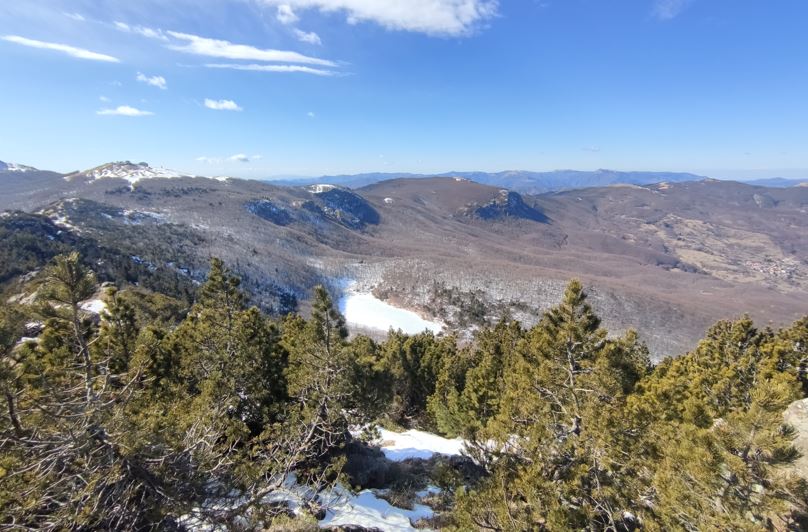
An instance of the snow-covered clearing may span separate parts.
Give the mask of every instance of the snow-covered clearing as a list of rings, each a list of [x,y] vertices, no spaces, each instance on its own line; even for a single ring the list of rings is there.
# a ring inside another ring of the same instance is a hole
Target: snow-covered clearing
[[[402,433],[381,429],[381,438],[373,443],[377,444],[388,459],[394,461],[401,461],[414,458],[429,459],[435,454],[450,456],[461,455],[465,442],[461,439],[448,439],[431,433],[415,430],[408,430]]]
[[[412,525],[421,519],[431,517],[434,513],[432,509],[422,504],[415,504],[412,510],[399,508],[378,497],[371,489],[354,494],[339,484],[318,494],[310,488],[298,484],[296,476],[292,474],[287,479],[283,487],[268,495],[263,500],[263,504],[284,505],[295,515],[300,515],[308,501],[314,500],[326,510],[323,518],[319,522],[319,527],[326,528],[357,526],[388,532],[407,532],[417,530]],[[190,529],[207,532],[217,532],[225,528],[208,523],[201,515],[204,510],[212,511],[226,509],[245,502],[245,498],[238,498],[234,501],[211,501],[190,514],[179,517],[179,522]],[[416,495],[420,498],[439,492],[438,488],[430,487]]]
[[[424,518],[431,517],[434,513],[432,509],[422,504],[414,504],[412,511],[396,507],[384,500],[379,498],[370,490],[364,490],[355,495],[350,493],[338,486],[325,497],[324,501],[328,507],[325,518],[319,522],[319,527],[359,526],[371,529],[378,529],[387,532],[400,532],[416,530],[412,524]]]
[[[100,315],[102,311],[106,311],[107,307],[106,303],[100,299],[93,299],[81,303],[81,308],[86,311],[95,314]]]
[[[386,490],[364,490],[354,494],[340,484],[319,493],[297,483],[296,475],[291,474],[280,488],[263,499],[263,504],[285,504],[294,514],[299,515],[310,500],[314,501],[327,511],[319,523],[320,528],[359,527],[387,532],[401,532],[419,530],[412,526],[420,520],[432,517],[435,513],[429,506],[419,503],[422,499],[440,493],[440,489],[431,485],[415,494],[417,498],[412,510],[396,507],[379,497]],[[409,459],[428,459],[437,454],[451,456],[460,455],[464,444],[462,439],[448,439],[424,431],[410,430],[400,433],[381,429],[379,439],[371,443],[378,445],[388,460],[401,461]],[[206,525],[203,519],[188,514],[180,519],[181,523],[195,530],[215,531],[218,527]],[[228,508],[228,503],[223,501],[211,501],[205,505],[206,510]],[[358,428],[354,428],[354,434],[362,431]]]
[[[428,330],[438,334],[443,328],[443,324],[438,322],[426,320],[413,311],[399,308],[376,298],[371,292],[354,292],[349,290],[339,301],[339,310],[345,316],[347,323],[375,330],[386,331],[390,329],[400,330],[408,334],[416,334]]]

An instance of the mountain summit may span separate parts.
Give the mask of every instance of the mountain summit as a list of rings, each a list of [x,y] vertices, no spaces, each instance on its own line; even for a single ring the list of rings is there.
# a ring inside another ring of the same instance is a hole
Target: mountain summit
[[[147,162],[134,163],[127,161],[120,161],[118,162],[111,162],[82,172],[78,172],[65,176],[65,180],[72,181],[79,180],[94,181],[100,179],[124,179],[133,185],[143,179],[193,177],[187,174],[164,168],[157,168],[151,167]]]
[[[36,171],[37,169],[32,167],[18,164],[14,163],[7,163],[0,160],[0,172],[23,172],[21,173]]]

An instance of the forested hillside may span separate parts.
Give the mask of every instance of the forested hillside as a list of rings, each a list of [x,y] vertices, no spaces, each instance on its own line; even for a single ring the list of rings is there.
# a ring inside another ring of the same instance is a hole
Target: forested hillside
[[[317,288],[309,320],[293,314],[274,320],[248,304],[239,282],[221,261],[213,259],[208,280],[195,291],[192,304],[120,280],[103,288],[104,309],[96,316],[84,303],[97,295],[99,274],[76,251],[55,256],[50,264],[24,282],[35,295],[15,304],[4,301],[0,315],[2,416],[0,422],[0,514],[3,527],[15,529],[132,530],[162,529],[301,530],[344,526],[359,531],[365,522],[334,521],[335,495],[368,489],[397,508],[422,509],[424,501],[432,508],[416,525],[451,530],[796,530],[804,527],[808,484],[791,465],[800,456],[792,444],[797,432],[783,422],[783,410],[808,392],[808,316],[782,330],[759,329],[747,318],[715,324],[693,352],[652,366],[645,345],[635,332],[610,337],[594,313],[579,282],[570,281],[562,300],[528,329],[505,316],[494,327],[483,327],[469,344],[450,335],[392,333],[382,342],[350,334],[325,289]],[[418,429],[464,440],[463,456],[392,461],[377,449],[379,425],[389,430]]]

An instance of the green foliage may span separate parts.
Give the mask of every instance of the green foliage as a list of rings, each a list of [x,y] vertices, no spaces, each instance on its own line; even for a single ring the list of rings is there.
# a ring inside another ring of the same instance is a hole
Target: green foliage
[[[497,376],[485,358],[499,351],[489,345],[484,354],[473,356],[469,368],[443,398],[450,406],[470,390],[479,388],[501,398],[487,423],[467,422],[464,427],[473,456],[488,468],[488,477],[458,494],[452,520],[457,529],[522,530],[629,530],[642,527],[652,530],[752,530],[794,527],[794,514],[804,510],[807,484],[786,471],[797,455],[792,446],[793,431],[783,424],[783,410],[801,394],[805,320],[777,333],[756,330],[749,319],[718,323],[692,353],[650,368],[647,351],[632,331],[620,338],[609,338],[589,306],[579,283],[571,282],[560,305],[544,315],[537,326],[523,334],[508,358],[503,378],[475,379],[479,384],[472,384],[474,372]],[[455,406],[451,419],[464,419]],[[504,329],[496,336],[507,339]]]
[[[457,347],[455,337],[437,337],[432,333],[427,331],[410,337],[400,332],[391,331],[386,342],[382,346],[383,363],[392,380],[392,390],[393,398],[389,413],[393,421],[405,426],[422,424],[430,428],[433,424],[426,414],[428,399],[435,393],[437,382],[444,365],[456,357]]]
[[[342,461],[334,453],[345,441],[349,422],[368,419],[362,400],[373,398],[378,412],[384,409],[386,397],[376,389],[383,374],[378,346],[367,338],[352,345],[346,340],[344,321],[321,290],[312,319],[288,318],[283,331],[255,308],[248,308],[238,280],[218,260],[213,260],[208,281],[199,289],[198,299],[190,311],[172,315],[178,305],[156,295],[107,289],[104,296],[108,307],[99,320],[80,308],[82,302],[97,292],[95,278],[76,253],[59,257],[43,272],[38,311],[48,320],[37,341],[18,346],[25,318],[18,310],[4,307],[0,317],[0,339],[4,351],[0,376],[4,415],[0,419],[0,513],[3,525],[33,527],[52,522],[55,529],[103,529],[132,530],[175,527],[180,516],[199,526],[230,526],[239,521],[267,527],[287,511],[281,506],[262,504],[263,498],[280,488],[292,472],[317,486],[335,477]]]
[[[468,439],[473,439],[475,434],[483,428],[493,416],[499,412],[500,401],[504,393],[505,375],[511,371],[517,345],[523,338],[524,332],[518,322],[502,320],[494,328],[481,330],[477,335],[473,346],[459,352],[457,356],[448,358],[442,368],[437,380],[435,393],[429,399],[428,409],[440,431],[452,435],[461,435]]]
[[[289,524],[283,505],[265,503],[292,475],[317,489],[337,480],[351,445],[348,428],[376,421],[431,428],[466,439],[474,475],[447,458],[431,473],[449,513],[438,520],[460,530],[727,530],[798,529],[797,515],[806,510],[808,484],[792,474],[794,429],[783,424],[783,410],[806,393],[808,317],[781,331],[758,330],[748,318],[717,323],[693,352],[651,368],[647,350],[632,330],[616,338],[603,329],[580,283],[571,281],[560,304],[543,315],[529,331],[508,318],[480,330],[471,344],[460,346],[455,337],[392,332],[382,344],[362,335],[349,339],[344,320],[323,288],[315,289],[311,319],[290,315],[278,324],[248,304],[238,279],[216,258],[192,305],[140,288],[104,289],[106,309],[99,318],[82,309],[83,302],[99,293],[97,277],[78,254],[58,255],[40,275],[39,300],[33,308],[3,305],[0,314],[0,527],[128,530],[242,526],[265,529],[315,526],[312,517]],[[32,320],[45,322],[36,341],[19,342]],[[421,470],[417,463],[385,470]]]

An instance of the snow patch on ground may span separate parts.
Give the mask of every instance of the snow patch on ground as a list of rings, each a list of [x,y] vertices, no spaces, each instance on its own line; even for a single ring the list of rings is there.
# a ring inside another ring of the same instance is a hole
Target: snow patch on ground
[[[417,530],[412,524],[433,515],[433,510],[427,506],[419,504],[415,504],[412,511],[395,507],[386,501],[379,498],[370,490],[364,490],[355,495],[338,486],[331,491],[323,500],[328,508],[324,519],[319,522],[320,528],[356,526],[372,529],[377,529],[387,532],[400,532]]]
[[[95,314],[100,315],[102,311],[106,311],[107,307],[106,303],[100,299],[93,299],[81,303],[81,309],[88,312]]]
[[[72,230],[79,232],[78,228],[72,224],[70,222],[66,215],[60,214],[55,214],[50,216],[51,221],[57,226]]]
[[[464,442],[461,438],[449,439],[427,432],[415,430],[408,430],[402,433],[381,429],[381,438],[375,442],[380,448],[387,459],[394,461],[401,461],[414,458],[423,459],[429,459],[436,454],[451,456],[461,455],[464,448]]]
[[[349,289],[339,301],[339,310],[345,317],[347,323],[367,328],[383,331],[391,329],[400,330],[407,334],[417,334],[427,330],[437,333],[443,331],[444,325],[439,322],[426,320],[413,311],[399,308],[378,299],[371,292],[354,292]]]
[[[417,530],[412,524],[421,519],[431,517],[434,512],[427,506],[418,503],[410,510],[399,508],[380,498],[371,490],[365,490],[355,494],[340,485],[325,490],[318,494],[310,488],[297,483],[297,476],[293,473],[288,476],[282,486],[262,499],[262,504],[285,505],[294,515],[300,515],[310,501],[317,501],[325,510],[325,516],[319,522],[320,528],[350,527],[360,527],[387,532],[407,532]],[[208,522],[203,516],[204,511],[219,510],[233,508],[247,501],[242,497],[236,497],[235,500],[212,500],[177,520],[183,525],[192,530],[207,531],[211,532],[224,529]],[[437,488],[429,487],[424,493],[433,493]]]

